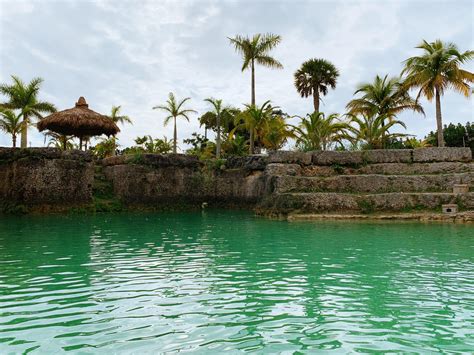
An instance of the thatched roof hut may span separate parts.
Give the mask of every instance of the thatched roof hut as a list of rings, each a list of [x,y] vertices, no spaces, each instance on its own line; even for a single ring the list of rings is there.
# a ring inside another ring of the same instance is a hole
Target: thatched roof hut
[[[37,126],[40,132],[44,130],[50,130],[65,135],[72,135],[80,138],[81,142],[83,137],[97,136],[104,134],[108,136],[115,135],[121,130],[118,127],[108,116],[102,115],[94,111],[89,109],[84,97],[80,97],[74,108],[56,112],[46,117],[38,122]]]

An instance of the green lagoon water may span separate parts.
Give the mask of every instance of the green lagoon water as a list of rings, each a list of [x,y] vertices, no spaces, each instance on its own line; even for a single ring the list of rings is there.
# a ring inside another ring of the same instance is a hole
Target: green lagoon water
[[[0,217],[0,354],[29,352],[44,354],[55,354],[68,351],[81,354],[144,354],[162,352],[192,351],[200,353],[279,352],[330,352],[339,353],[396,351],[403,352],[472,352],[474,348],[474,226],[445,224],[324,222],[298,223],[260,219],[246,212],[210,212],[203,213],[130,214],[85,216],[50,216]]]

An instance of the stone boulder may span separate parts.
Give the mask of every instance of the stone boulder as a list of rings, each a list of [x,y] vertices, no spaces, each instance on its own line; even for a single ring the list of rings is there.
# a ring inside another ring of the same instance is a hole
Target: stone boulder
[[[363,156],[363,152],[359,151],[316,151],[312,153],[312,163],[315,165],[346,165],[353,166],[362,165],[364,162]]]
[[[271,163],[297,164],[302,165],[310,165],[312,162],[312,155],[311,153],[291,151],[276,151],[270,153],[268,158],[268,162]]]
[[[430,148],[418,148],[414,149],[413,154],[413,161],[426,163],[431,162],[468,162],[472,160],[472,153],[470,148],[461,148],[445,147],[441,148],[437,147],[432,147]]]

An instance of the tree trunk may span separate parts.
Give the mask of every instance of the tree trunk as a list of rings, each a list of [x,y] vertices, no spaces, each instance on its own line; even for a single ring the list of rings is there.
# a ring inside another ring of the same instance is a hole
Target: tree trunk
[[[221,154],[221,139],[220,134],[221,136],[220,118],[220,114],[218,114],[216,118],[217,128],[216,148],[216,158],[219,159]]]
[[[28,123],[28,119],[27,115],[24,114],[23,117],[23,123],[21,133],[21,148],[27,148],[27,135]]]
[[[173,146],[173,153],[176,154],[177,152],[177,126],[176,117],[174,117],[174,128],[173,139],[174,137]]]
[[[67,140],[65,135],[62,136],[63,150],[65,151],[67,147]]]
[[[315,112],[319,112],[320,98],[320,96],[318,88],[313,88],[313,103]]]
[[[79,139],[79,150],[82,150],[82,136],[80,136]]]
[[[250,130],[250,139],[249,154],[253,154],[254,152],[254,131],[253,126]]]
[[[251,105],[255,105],[255,70],[254,61],[252,58],[251,69]]]
[[[208,127],[207,129],[207,124],[205,124],[205,133],[204,138],[207,139],[207,131]]]
[[[442,118],[441,112],[440,95],[438,89],[436,89],[436,113],[437,129],[438,147],[443,147],[445,146],[444,141],[443,131]]]
[[[13,134],[12,137],[13,148],[16,148],[16,134]]]

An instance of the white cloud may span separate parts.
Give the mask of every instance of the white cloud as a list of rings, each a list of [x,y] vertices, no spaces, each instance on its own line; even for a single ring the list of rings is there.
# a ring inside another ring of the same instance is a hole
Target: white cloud
[[[286,66],[282,71],[257,67],[257,102],[269,99],[288,113],[302,115],[311,109],[311,99],[301,99],[293,87],[293,73],[303,61],[313,57],[323,57],[335,63],[341,73],[336,90],[331,90],[324,99],[323,110],[342,113],[358,82],[372,80],[376,73],[395,75],[400,72],[402,59],[417,53],[413,47],[423,38],[430,40],[440,37],[456,42],[463,49],[473,48],[473,20],[470,1],[439,1],[434,4],[424,1],[302,1],[291,3],[282,0],[261,2],[196,0],[192,1],[114,1],[110,0],[82,1],[28,1],[0,0],[0,81],[6,81],[13,72],[26,80],[39,75],[45,79],[42,98],[53,101],[61,109],[71,107],[80,95],[86,96],[92,108],[107,113],[113,105],[122,105],[123,112],[134,119],[134,125],[124,127],[120,136],[122,145],[130,145],[137,135],[172,136],[172,127],[163,127],[164,114],[150,109],[155,105],[163,103],[171,90],[179,97],[191,97],[190,106],[202,112],[208,108],[202,99],[211,96],[221,98],[227,103],[240,105],[250,100],[250,73],[240,71],[242,61],[229,44],[226,37],[239,33],[272,32],[283,35],[283,43],[272,53]],[[471,103],[456,94],[449,93],[442,99],[445,122],[473,120]],[[411,133],[422,136],[434,128],[434,103],[426,103],[427,118],[409,113],[402,115]],[[199,123],[193,118],[190,123],[183,121],[178,124],[180,141],[199,129]],[[32,129],[31,140],[34,145],[43,145],[43,138]],[[0,145],[9,144],[9,137],[0,133]]]

